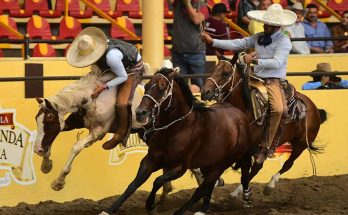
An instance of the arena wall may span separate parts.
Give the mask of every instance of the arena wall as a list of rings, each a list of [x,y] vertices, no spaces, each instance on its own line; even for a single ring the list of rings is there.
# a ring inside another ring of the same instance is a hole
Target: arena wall
[[[34,203],[49,200],[60,202],[69,201],[79,198],[92,199],[96,200],[122,193],[127,186],[135,176],[140,161],[146,152],[146,147],[133,137],[129,144],[133,146],[126,149],[119,147],[112,151],[106,151],[101,148],[102,141],[98,142],[78,155],[73,165],[71,173],[67,176],[65,188],[58,192],[51,189],[50,184],[58,175],[66,160],[73,144],[76,140],[78,132],[84,131],[81,135],[85,136],[87,132],[83,130],[72,131],[61,133],[53,144],[52,150],[53,170],[47,174],[40,172],[41,158],[33,153],[32,144],[36,129],[35,116],[38,110],[38,105],[35,99],[24,99],[24,86],[23,82],[0,83],[0,139],[0,199],[0,206],[14,206],[21,202]],[[322,176],[348,174],[348,168],[346,161],[348,153],[346,142],[348,103],[348,90],[332,90],[328,91],[302,91],[313,100],[318,107],[326,110],[328,114],[328,121],[323,124],[316,142],[325,147],[324,153],[315,156],[315,161],[317,173]],[[24,63],[44,63],[44,76],[63,75],[81,75],[87,72],[87,69],[76,69],[69,66],[62,60],[39,61],[35,60],[25,61],[5,60],[0,62],[1,77],[13,77],[24,76]],[[335,55],[335,57],[328,56],[306,57],[294,56],[290,57],[289,72],[306,71],[314,70],[317,62],[330,62],[334,70],[347,71],[347,67],[341,62],[347,62],[347,56],[341,55]],[[305,151],[295,163],[292,169],[284,174],[283,178],[296,178],[312,176],[312,166],[308,151]],[[253,181],[258,182],[267,182],[281,167],[288,154],[284,153],[278,153],[276,158],[266,162],[261,172]],[[50,96],[72,81],[47,81],[44,85],[44,96]],[[174,182],[175,191],[181,189],[192,188],[196,186],[194,179],[187,173],[184,177]],[[240,181],[240,174],[228,169],[223,176],[227,183],[235,183]],[[307,77],[289,77],[290,81],[298,87],[311,78]],[[140,189],[147,190],[151,188],[154,177],[153,175]],[[13,124],[7,120],[6,116],[12,116]],[[12,133],[12,137],[7,136],[7,141],[4,135]],[[111,137],[107,135],[104,140]],[[18,140],[21,133],[22,138]],[[156,176],[161,173],[157,171]]]

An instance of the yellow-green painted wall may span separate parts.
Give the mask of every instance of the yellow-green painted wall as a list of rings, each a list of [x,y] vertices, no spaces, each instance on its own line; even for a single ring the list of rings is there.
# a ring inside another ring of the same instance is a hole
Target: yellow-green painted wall
[[[30,185],[23,185],[14,181],[12,176],[9,184],[0,187],[0,206],[13,206],[21,202],[36,203],[40,201],[51,200],[61,202],[68,201],[78,198],[84,198],[97,200],[106,197],[122,193],[127,186],[135,176],[140,161],[144,153],[129,154],[123,163],[117,165],[111,164],[115,151],[106,151],[101,148],[102,140],[78,155],[73,165],[71,173],[67,176],[65,188],[58,192],[51,189],[50,184],[57,176],[66,161],[71,148],[76,139],[78,131],[62,132],[53,144],[52,151],[53,169],[49,174],[43,174],[40,170],[41,158],[34,154],[29,161],[33,162],[35,179]],[[324,153],[315,157],[316,165],[318,174],[322,176],[344,174],[348,173],[347,159],[348,155],[347,145],[348,105],[348,90],[331,90],[329,91],[301,91],[312,99],[319,108],[325,109],[328,113],[328,121],[322,125],[319,135],[317,139],[318,143],[326,145]],[[0,111],[13,108],[16,112],[16,121],[31,131],[36,130],[35,116],[38,110],[38,105],[34,99],[23,99],[23,93],[15,90],[24,91],[23,82],[15,83],[0,83]],[[327,57],[323,56],[315,60],[311,58],[293,57],[289,59],[289,71],[310,71],[314,69],[317,62],[331,62],[333,70],[347,71],[345,64],[348,56]],[[69,66],[63,61],[44,61],[44,74],[48,76],[59,75],[83,75],[88,69],[75,69]],[[297,178],[312,175],[312,167],[308,152],[306,150],[295,163],[292,169],[281,177],[285,178]],[[254,181],[261,182],[266,182],[279,170],[287,155],[282,155],[276,159],[267,161],[259,175],[255,177]],[[0,61],[0,76],[22,76],[24,72],[24,62]],[[45,85],[45,96],[52,96],[60,89],[72,81],[47,81]],[[186,174],[183,178],[174,181],[175,190],[196,187],[195,180],[191,178],[190,174]],[[240,175],[231,170],[227,170],[223,177],[227,183],[235,183],[240,181]],[[151,177],[140,189],[147,190],[151,188],[154,177]],[[0,184],[9,170],[1,170],[2,166],[0,160]],[[295,86],[310,78],[302,77],[298,80],[294,78]],[[0,142],[0,151],[3,146]]]

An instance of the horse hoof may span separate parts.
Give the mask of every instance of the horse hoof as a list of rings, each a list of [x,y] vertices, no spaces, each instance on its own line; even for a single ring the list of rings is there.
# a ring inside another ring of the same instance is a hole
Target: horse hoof
[[[176,211],[172,214],[175,215],[183,215],[184,213],[179,210],[177,211]]]
[[[195,213],[193,214],[195,215],[205,215],[207,213],[201,212],[200,211]]]
[[[107,213],[104,211],[103,211],[98,215],[109,215],[109,213]]]
[[[160,196],[159,203],[165,202],[164,201],[167,199],[168,195],[169,194],[163,194]]]
[[[147,214],[150,215],[156,215],[157,213],[157,209],[156,211],[157,207],[156,207],[152,210],[147,210]]]
[[[152,212],[156,210],[157,206],[157,204],[155,203],[151,204],[146,204],[146,206],[145,207],[148,212]]]
[[[272,194],[273,190],[274,189],[268,186],[266,186],[263,191],[263,194],[267,196],[270,196]]]
[[[51,185],[51,188],[56,191],[59,191],[63,189],[65,184],[66,183],[62,182],[53,181]]]
[[[244,202],[243,207],[246,208],[252,208],[252,206],[251,202]]]
[[[41,167],[41,171],[46,174],[50,172],[52,169],[53,164],[52,166],[52,160],[48,160],[47,162],[42,162]]]
[[[225,183],[223,178],[219,178],[216,183],[216,186],[218,187],[222,187],[226,184]]]

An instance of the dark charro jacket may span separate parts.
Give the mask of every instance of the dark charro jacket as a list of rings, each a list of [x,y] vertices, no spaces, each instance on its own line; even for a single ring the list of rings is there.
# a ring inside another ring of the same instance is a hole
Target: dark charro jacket
[[[114,48],[115,48],[119,49],[122,53],[124,57],[123,56],[122,62],[127,72],[131,68],[135,65],[136,65],[137,61],[138,52],[137,48],[133,45],[129,43],[122,41],[123,40],[113,39],[109,38],[106,52],[104,54],[95,64],[103,71],[110,69],[110,68],[107,64],[106,59],[106,55],[108,51]]]

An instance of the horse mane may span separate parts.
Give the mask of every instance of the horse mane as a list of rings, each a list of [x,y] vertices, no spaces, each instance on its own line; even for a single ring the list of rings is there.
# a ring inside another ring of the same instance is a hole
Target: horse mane
[[[247,108],[248,107],[252,107],[251,91],[249,85],[249,78],[248,71],[244,72],[246,73],[243,72],[246,65],[243,65],[237,62],[236,64],[236,68],[239,73],[241,76],[242,80],[241,85],[242,83],[242,90],[243,98],[246,103]]]
[[[71,109],[82,105],[82,99],[87,104],[91,99],[90,95],[86,95],[86,89],[88,88],[95,87],[98,83],[102,82],[106,82],[114,77],[114,73],[103,73],[97,66],[92,66],[90,72],[86,75],[82,77],[78,80],[68,85],[62,89],[55,95],[47,99],[56,109],[65,112],[70,112]]]
[[[204,111],[209,109],[205,104],[197,99],[192,93],[190,88],[183,78],[177,75],[174,78],[174,80],[177,84],[183,93],[183,94],[188,105],[193,107],[193,111],[194,110]],[[159,73],[167,77],[168,74],[174,71],[171,69],[164,67],[157,71],[156,73]]]

